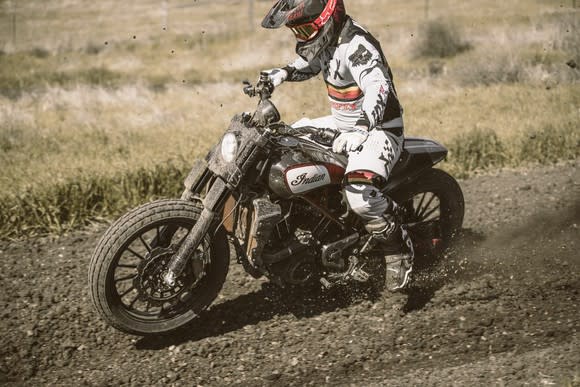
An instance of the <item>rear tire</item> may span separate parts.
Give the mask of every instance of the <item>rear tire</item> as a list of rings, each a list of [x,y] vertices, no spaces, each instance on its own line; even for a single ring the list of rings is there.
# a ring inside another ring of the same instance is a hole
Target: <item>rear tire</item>
[[[464,198],[461,188],[456,180],[444,171],[437,169],[430,169],[412,182],[389,195],[404,209],[402,223],[406,225],[414,245],[417,260],[429,263],[440,258],[445,250],[450,246],[452,241],[460,232],[464,216]]]
[[[210,240],[210,234],[203,240],[197,252],[197,259],[192,259],[175,287],[167,288],[160,280],[167,262],[196,222],[202,210],[201,205],[183,200],[160,200],[139,207],[126,214],[110,226],[98,244],[89,264],[89,288],[93,303],[100,316],[109,324],[117,329],[130,334],[147,335],[166,333],[187,324],[214,301],[223,286],[229,267],[229,246],[223,229],[219,229]],[[172,230],[168,241],[161,246],[157,246],[157,241],[164,238],[158,237],[168,229]]]

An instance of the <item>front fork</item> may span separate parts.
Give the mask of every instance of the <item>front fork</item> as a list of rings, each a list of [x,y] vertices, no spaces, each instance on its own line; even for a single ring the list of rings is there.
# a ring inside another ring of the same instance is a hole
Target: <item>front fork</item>
[[[182,244],[177,252],[171,259],[168,265],[168,269],[163,279],[167,285],[173,287],[177,279],[184,269],[190,258],[198,247],[209,230],[215,218],[216,211],[223,202],[228,190],[225,182],[219,178],[216,178],[203,201],[203,210],[199,218]],[[193,189],[193,193],[197,191],[194,187],[187,185]]]

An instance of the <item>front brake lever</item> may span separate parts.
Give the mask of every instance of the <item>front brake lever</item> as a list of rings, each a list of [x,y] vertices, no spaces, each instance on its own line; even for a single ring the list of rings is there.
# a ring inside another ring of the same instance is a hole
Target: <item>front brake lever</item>
[[[243,83],[244,87],[243,90],[244,94],[248,95],[250,97],[254,97],[256,94],[256,89],[248,80],[244,80]]]

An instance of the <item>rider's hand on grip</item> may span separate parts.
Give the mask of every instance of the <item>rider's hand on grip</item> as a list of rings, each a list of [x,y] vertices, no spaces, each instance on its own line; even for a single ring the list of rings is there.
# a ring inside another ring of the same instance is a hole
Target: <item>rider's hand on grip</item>
[[[264,70],[261,72],[267,74],[275,88],[276,87],[278,86],[286,80],[288,76],[288,72],[285,70],[281,68],[273,68],[275,69]]]

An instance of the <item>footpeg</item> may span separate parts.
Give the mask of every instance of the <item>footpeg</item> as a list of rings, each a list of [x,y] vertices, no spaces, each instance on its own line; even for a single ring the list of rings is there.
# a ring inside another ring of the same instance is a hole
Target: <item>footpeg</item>
[[[363,265],[360,267],[354,267],[351,272],[349,277],[358,282],[367,282],[370,278],[370,274],[363,270],[364,269],[361,268],[365,266]]]
[[[330,289],[332,286],[333,288],[333,283],[332,283],[325,278],[323,276],[320,280],[321,284],[325,287],[323,288]]]
[[[354,280],[358,282],[366,282],[371,277],[366,271],[362,270],[365,265],[364,263],[359,266],[359,259],[354,256],[350,256],[348,260],[349,264],[348,270],[344,274],[345,280]]]
[[[349,263],[348,268],[345,272],[341,273],[329,273],[328,279],[323,277],[320,281],[325,288],[330,288],[336,285],[342,284],[346,284],[350,281],[362,282],[366,282],[370,279],[371,275],[363,269],[366,264],[359,265],[359,260],[354,256],[350,256],[348,260]]]

